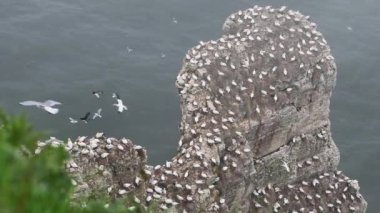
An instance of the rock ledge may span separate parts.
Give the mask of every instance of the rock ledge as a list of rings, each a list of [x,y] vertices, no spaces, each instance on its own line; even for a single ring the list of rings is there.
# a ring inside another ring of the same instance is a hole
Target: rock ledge
[[[80,137],[73,142],[69,141],[66,145],[72,156],[66,167],[73,177],[73,182],[77,187],[77,195],[94,195],[106,193],[112,198],[133,195],[136,202],[148,204],[154,201],[159,204],[161,210],[175,212],[273,212],[365,212],[367,203],[360,194],[357,180],[351,180],[338,170],[339,152],[331,136],[329,113],[330,97],[336,81],[336,66],[327,43],[307,16],[285,8],[255,7],[229,15],[223,27],[224,34],[219,40],[203,42],[188,51],[176,82],[181,99],[181,136],[177,155],[165,164],[153,167],[146,165],[146,150],[127,139],[106,138],[101,132],[92,138]]]

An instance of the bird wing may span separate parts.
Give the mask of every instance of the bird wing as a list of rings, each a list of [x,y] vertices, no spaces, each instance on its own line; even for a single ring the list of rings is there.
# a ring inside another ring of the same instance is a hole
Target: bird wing
[[[40,106],[41,104],[41,102],[34,101],[30,100],[21,102],[18,103],[24,106]]]
[[[87,120],[89,117],[91,113],[89,112],[87,112],[84,117],[80,118],[82,120]]]
[[[63,104],[57,101],[51,100],[46,100],[46,101],[42,103],[45,105],[51,107],[55,105],[59,105]]]
[[[101,112],[98,112],[93,115],[93,120],[97,118],[97,117],[101,118],[102,117],[100,113]]]
[[[58,108],[53,108],[49,106],[44,106],[43,109],[48,112],[52,114],[56,114],[60,111],[59,110]]]

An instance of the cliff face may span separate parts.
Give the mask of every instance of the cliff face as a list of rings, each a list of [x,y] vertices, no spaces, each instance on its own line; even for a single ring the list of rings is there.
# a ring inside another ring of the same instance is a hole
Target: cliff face
[[[98,135],[94,138],[79,138],[68,147],[72,155],[72,161],[68,163],[68,169],[73,174],[78,194],[96,194],[107,192],[112,197],[135,195],[135,201],[146,203],[157,202],[162,210],[194,212],[230,212],[237,210],[244,212],[287,212],[292,210],[299,212],[365,212],[367,204],[359,193],[357,181],[350,179],[337,170],[339,152],[331,136],[329,116],[330,97],[336,81],[336,65],[326,42],[309,18],[297,12],[284,8],[256,7],[233,14],[228,17],[223,27],[224,34],[219,40],[203,42],[188,51],[176,82],[181,99],[182,116],[180,129],[181,136],[177,155],[164,165],[154,167],[146,166],[146,150],[125,139],[119,140]]]

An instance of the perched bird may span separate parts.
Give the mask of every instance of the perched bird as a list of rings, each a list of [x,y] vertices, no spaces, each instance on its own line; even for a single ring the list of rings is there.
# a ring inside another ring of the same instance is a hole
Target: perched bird
[[[74,124],[79,122],[71,117],[69,117],[70,123],[73,123]]]
[[[94,91],[91,93],[95,96],[97,97],[95,98],[100,98],[100,95],[104,94],[103,93],[103,91]]]
[[[281,161],[283,162],[282,166],[286,169],[287,172],[290,172],[290,167],[289,169],[288,163],[282,160]]]
[[[94,112],[93,119],[93,120],[97,118],[98,116],[98,118],[102,118],[101,112],[102,110],[102,108],[99,108],[95,114]]]
[[[84,117],[82,117],[79,119],[86,123],[88,123],[88,120],[91,114],[90,112],[87,112]]]
[[[61,105],[62,103],[52,100],[47,100],[43,102],[39,102],[31,100],[27,100],[29,101],[25,101],[18,103],[24,106],[35,106],[39,108],[43,109],[48,112],[52,114],[56,114],[60,111],[58,110],[60,109],[52,107],[56,105]]]

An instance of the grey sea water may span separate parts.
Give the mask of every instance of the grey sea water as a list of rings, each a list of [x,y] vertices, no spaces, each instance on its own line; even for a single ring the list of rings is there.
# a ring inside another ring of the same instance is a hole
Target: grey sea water
[[[217,39],[221,34],[222,25],[226,17],[233,12],[258,4],[279,6],[284,5],[308,15],[316,23],[330,45],[338,67],[338,78],[331,105],[331,117],[333,136],[341,152],[340,168],[349,176],[360,181],[361,191],[369,203],[368,212],[378,212],[380,208],[380,145],[380,71],[378,67],[380,56],[380,2],[373,0],[324,0],[320,1],[286,0],[255,1],[241,0],[100,0],[0,0],[0,107],[14,114],[27,113],[35,128],[62,139],[75,138],[80,135],[93,135],[100,130],[110,136],[131,138],[135,142],[147,148],[151,164],[161,163],[171,158],[175,153],[179,137],[178,128],[180,117],[179,99],[174,83],[186,51],[201,40]],[[18,102],[29,99],[39,100],[52,99],[63,102],[60,113],[54,116],[35,108],[21,107]],[[89,112],[95,112],[99,107],[103,108],[103,119],[95,120],[86,125],[79,123],[75,125],[70,123],[68,117],[78,118]],[[112,92],[118,92],[130,109],[124,114],[117,114],[111,96]],[[94,90],[104,90],[105,95],[98,100],[90,93]],[[134,50],[128,53],[128,48]]]

